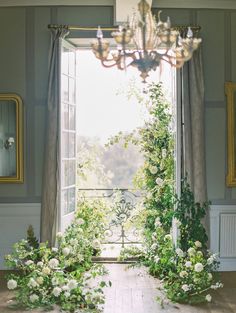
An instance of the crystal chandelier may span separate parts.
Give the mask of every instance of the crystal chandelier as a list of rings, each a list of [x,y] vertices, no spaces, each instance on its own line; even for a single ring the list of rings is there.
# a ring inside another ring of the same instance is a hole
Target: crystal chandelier
[[[97,39],[92,44],[92,49],[95,55],[101,62],[104,67],[110,67],[117,66],[118,69],[123,70],[130,66],[136,67],[141,73],[140,75],[144,83],[149,75],[149,71],[154,70],[159,66],[161,61],[165,61],[177,68],[181,68],[185,62],[192,58],[193,51],[197,49],[202,39],[193,37],[193,32],[189,26],[185,36],[182,36],[178,30],[171,28],[171,22],[169,16],[166,22],[162,22],[160,16],[161,10],[158,14],[158,20],[152,15],[150,6],[145,0],[141,0],[138,4],[138,12],[133,14],[132,20],[121,26],[111,34],[117,44],[117,51],[111,53],[109,47],[109,42],[103,38],[102,28],[98,27],[97,34]]]

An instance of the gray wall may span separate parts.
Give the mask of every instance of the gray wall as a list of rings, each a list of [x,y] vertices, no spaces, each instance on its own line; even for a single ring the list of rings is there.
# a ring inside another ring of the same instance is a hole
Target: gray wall
[[[48,53],[50,41],[50,34],[46,26],[51,23],[66,24],[78,24],[82,26],[112,25],[113,13],[113,8],[108,6],[94,7],[80,6],[82,7],[42,7],[0,8],[0,36],[1,40],[0,57],[0,93],[17,93],[22,97],[25,110],[25,184],[0,184],[0,245],[1,254],[7,252],[12,243],[24,236],[26,225],[32,223],[38,235],[40,222],[40,205],[33,205],[41,202],[41,191],[43,156],[45,133],[45,110],[47,90],[47,79]],[[236,204],[236,188],[227,188],[225,182],[227,166],[226,161],[226,104],[224,92],[224,82],[228,80],[236,81],[236,40],[234,36],[236,29],[236,12],[224,10],[192,9],[165,9],[165,15],[170,15],[174,24],[197,24],[202,25],[203,51],[205,75],[206,141],[206,156],[208,191],[209,200],[214,204]],[[15,203],[15,205],[5,205],[5,203]],[[92,33],[82,35],[87,37]],[[28,203],[25,207],[21,203]]]

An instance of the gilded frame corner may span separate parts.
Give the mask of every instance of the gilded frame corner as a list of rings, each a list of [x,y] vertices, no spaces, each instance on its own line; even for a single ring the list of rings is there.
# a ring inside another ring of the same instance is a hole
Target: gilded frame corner
[[[227,99],[227,154],[228,152],[227,158],[227,162],[228,168],[226,182],[228,187],[236,187],[236,117],[235,119],[236,113],[236,109],[235,104],[236,100],[234,96],[236,92],[236,83],[230,82],[226,82],[225,85],[225,92]]]
[[[23,183],[24,181],[24,158],[23,137],[23,125],[24,121],[23,110],[23,103],[21,97],[16,94],[0,94],[0,102],[1,100],[8,101],[14,101],[16,104],[16,175],[14,176],[0,176],[0,183]]]

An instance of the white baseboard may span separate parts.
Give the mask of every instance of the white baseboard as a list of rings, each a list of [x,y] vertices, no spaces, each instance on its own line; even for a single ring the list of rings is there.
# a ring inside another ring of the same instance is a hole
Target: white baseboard
[[[8,203],[6,204],[0,203],[0,269],[5,269],[4,262],[4,256],[9,253],[10,253],[12,245],[16,242],[26,237],[26,232],[29,225],[32,225],[34,229],[35,234],[39,239],[40,229],[40,219],[41,203]]]

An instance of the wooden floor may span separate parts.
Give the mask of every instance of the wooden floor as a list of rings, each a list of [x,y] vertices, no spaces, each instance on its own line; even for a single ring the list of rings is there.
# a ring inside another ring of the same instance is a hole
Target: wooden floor
[[[146,273],[145,269],[127,269],[127,266],[123,264],[105,264],[110,274],[105,278],[112,281],[112,288],[105,288],[106,300],[103,313],[188,313],[236,313],[236,272],[224,273],[222,276],[225,286],[221,291],[215,293],[212,303],[198,306],[166,304],[163,310],[155,300],[159,293],[157,289],[159,281],[151,277]],[[26,313],[27,311],[8,309],[6,302],[11,299],[12,295],[6,288],[4,280],[0,278],[0,313]],[[40,310],[33,310],[32,313],[43,312]],[[61,312],[56,309],[50,312]]]

